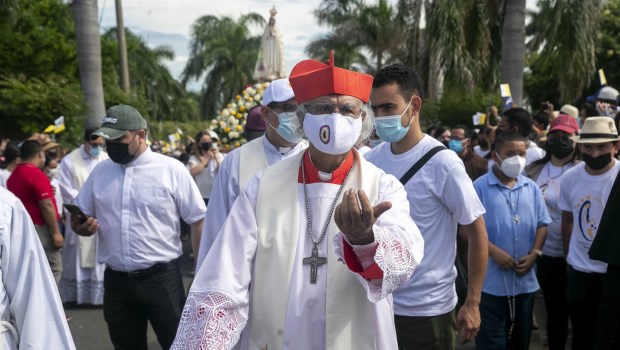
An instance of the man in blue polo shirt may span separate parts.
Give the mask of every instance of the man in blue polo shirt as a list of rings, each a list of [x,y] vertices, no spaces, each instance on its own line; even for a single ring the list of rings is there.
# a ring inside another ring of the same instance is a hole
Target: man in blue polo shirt
[[[525,165],[527,139],[515,132],[505,131],[496,136],[495,149],[491,154],[495,166],[474,182],[474,187],[486,211],[484,217],[489,239],[489,257],[487,273],[483,286],[480,308],[481,320],[481,327],[476,339],[476,346],[481,349],[497,349],[504,348],[527,349],[530,343],[534,297],[534,293],[539,287],[533,267],[539,257],[547,234],[547,226],[551,221],[540,189],[533,181],[521,175]]]

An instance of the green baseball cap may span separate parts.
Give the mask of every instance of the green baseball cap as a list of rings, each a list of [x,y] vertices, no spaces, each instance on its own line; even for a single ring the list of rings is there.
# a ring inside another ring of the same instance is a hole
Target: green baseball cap
[[[146,120],[142,117],[139,111],[128,105],[117,105],[108,109],[103,119],[101,128],[94,132],[90,137],[102,137],[107,140],[114,140],[123,136],[126,131],[133,131],[147,128]]]

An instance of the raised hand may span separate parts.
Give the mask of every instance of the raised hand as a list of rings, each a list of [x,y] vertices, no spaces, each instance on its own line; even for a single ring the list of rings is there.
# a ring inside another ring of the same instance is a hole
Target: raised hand
[[[343,193],[343,197],[342,201],[336,208],[334,214],[334,219],[339,229],[349,240],[353,245],[363,245],[372,243],[374,239],[372,228],[378,217],[391,208],[392,204],[389,202],[383,202],[374,207],[372,207],[368,198],[363,190],[351,189]]]

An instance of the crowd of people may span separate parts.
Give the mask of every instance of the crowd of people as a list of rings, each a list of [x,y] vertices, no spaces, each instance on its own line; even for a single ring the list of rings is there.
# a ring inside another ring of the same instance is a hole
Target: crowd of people
[[[2,142],[3,169],[0,173],[0,195],[2,287],[7,297],[0,300],[0,340],[15,349],[20,342],[36,348],[74,349],[62,303],[100,305],[115,349],[147,349],[146,323],[150,322],[163,349],[364,349],[451,349],[473,340],[478,349],[529,349],[536,292],[541,289],[547,313],[546,330],[549,349],[565,349],[569,338],[573,349],[615,349],[620,342],[619,271],[620,242],[614,209],[620,201],[618,149],[618,90],[604,86],[580,109],[566,104],[556,112],[549,102],[533,113],[519,107],[489,108],[484,126],[438,125],[422,130],[422,85],[416,71],[399,64],[384,67],[374,77],[334,66],[333,53],[327,64],[309,59],[296,64],[289,78],[272,81],[265,91],[261,105],[249,111],[245,133],[250,142],[225,154],[220,151],[218,134],[205,129],[181,147],[164,154],[158,142],[150,143],[147,123],[139,111],[128,105],[112,106],[99,127],[86,129],[80,146],[67,154],[46,134],[37,134],[22,142]],[[188,294],[185,290],[179,266],[183,238],[190,237],[196,273]]]

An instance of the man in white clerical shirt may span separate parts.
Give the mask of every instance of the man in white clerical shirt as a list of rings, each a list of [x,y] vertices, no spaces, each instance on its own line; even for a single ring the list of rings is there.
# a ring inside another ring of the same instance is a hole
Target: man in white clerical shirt
[[[103,305],[103,281],[105,265],[96,261],[96,248],[98,236],[85,237],[79,236],[71,229],[70,215],[67,215],[65,231],[65,244],[62,251],[63,259],[63,267],[59,290],[63,302],[75,302],[81,304]],[[63,202],[73,204],[82,186],[96,165],[109,158],[105,149],[105,139],[95,136],[91,139],[92,134],[99,129],[95,127],[85,129],[82,145],[64,157],[60,165],[60,176],[59,183]]]
[[[409,206],[404,189],[398,181],[364,160],[353,148],[358,141],[371,135],[373,115],[367,105],[372,83],[371,76],[334,67],[333,52],[327,65],[319,61],[305,60],[294,66],[289,79],[299,105],[298,116],[302,119],[303,131],[310,143],[307,150],[273,165],[252,178],[237,199],[212,248],[197,273],[185,306],[173,349],[230,349],[240,340],[240,349],[387,349],[397,348],[390,292],[407,281],[422,259],[424,246],[419,230],[409,215]]]
[[[297,108],[294,93],[287,79],[279,79],[271,82],[263,94],[263,105],[259,109],[267,127],[264,135],[229,153],[223,160],[212,191],[205,219],[199,252],[196,266],[200,267],[224,223],[236,199],[249,180],[260,171],[284,159],[290,158],[307,148],[307,141],[303,140],[300,121],[296,114]]]

